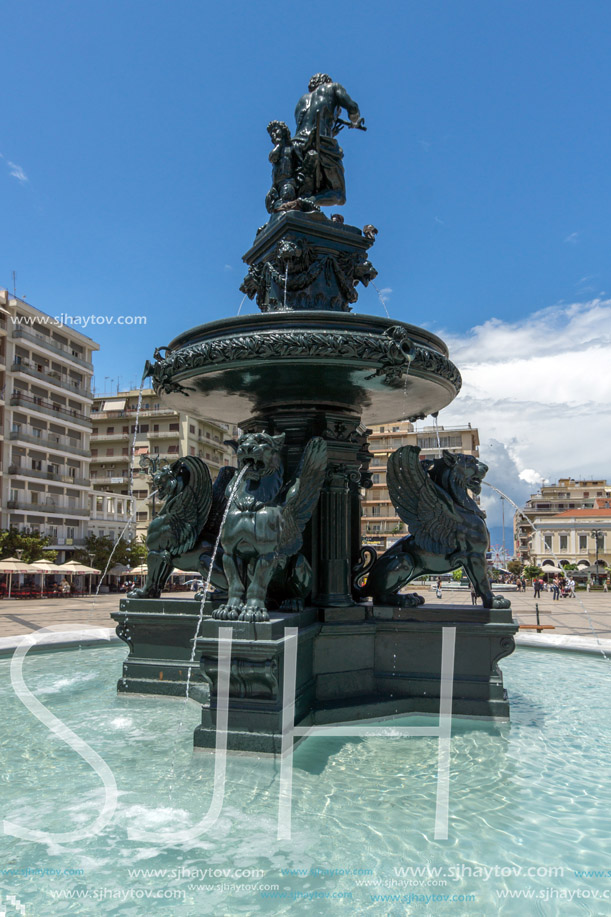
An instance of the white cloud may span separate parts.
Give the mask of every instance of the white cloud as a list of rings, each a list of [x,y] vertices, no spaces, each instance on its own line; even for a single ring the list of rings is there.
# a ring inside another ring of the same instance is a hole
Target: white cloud
[[[440,414],[439,425],[451,426],[468,422],[479,429],[481,458],[491,467],[486,478],[520,504],[543,480],[556,481],[560,477],[611,477],[611,300],[596,299],[589,302],[555,306],[536,312],[524,319],[513,323],[492,319],[463,336],[441,335],[449,346],[451,358],[461,371],[464,386],[457,399]],[[487,501],[490,525],[500,522],[499,501]]]
[[[571,244],[575,244],[578,242],[579,236],[579,232],[574,232],[565,237],[564,242],[567,243]]]
[[[386,287],[379,289],[376,287],[380,300],[385,304],[389,301],[391,294],[392,296],[393,288]]]
[[[19,182],[23,183],[29,181],[22,167],[16,164],[9,160],[7,160],[7,164],[9,168],[10,175],[16,178]]]

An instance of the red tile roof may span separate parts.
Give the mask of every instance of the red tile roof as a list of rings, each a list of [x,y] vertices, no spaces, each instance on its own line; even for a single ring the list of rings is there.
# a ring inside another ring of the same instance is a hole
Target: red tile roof
[[[575,509],[556,514],[555,518],[562,517],[586,517],[607,518],[611,518],[611,508],[607,509],[599,508],[591,508],[589,509]]]

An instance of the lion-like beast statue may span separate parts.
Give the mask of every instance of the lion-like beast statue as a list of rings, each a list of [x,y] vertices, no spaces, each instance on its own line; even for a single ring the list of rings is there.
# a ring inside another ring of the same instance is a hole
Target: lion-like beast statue
[[[148,575],[144,586],[130,592],[129,597],[158,598],[175,565],[182,570],[199,571],[205,581],[210,574],[210,582],[218,589],[225,592],[227,585],[222,566],[222,552],[218,551],[211,574],[210,567],[226,504],[226,489],[237,470],[232,467],[221,468],[213,485],[208,467],[203,460],[189,455],[163,467],[152,476],[153,487],[164,503],[158,514],[150,523],[146,538]]]
[[[326,442],[320,437],[311,438],[305,449],[294,480],[288,487],[284,487],[284,472],[281,457],[284,435],[272,436],[266,433],[246,433],[239,439],[237,453],[239,476],[227,488],[229,506],[227,516],[222,528],[223,565],[228,584],[228,599],[222,606],[213,611],[213,617],[226,620],[264,621],[269,619],[266,602],[269,590],[271,598],[276,592],[286,610],[298,610],[311,587],[311,569],[305,557],[299,553],[303,542],[303,531],[316,506],[324,479],[327,461]]]
[[[417,595],[397,595],[400,589],[421,575],[447,573],[463,567],[485,608],[508,608],[511,603],[504,597],[494,596],[487,573],[486,556],[489,540],[484,513],[469,493],[480,494],[482,480],[488,470],[487,466],[472,456],[444,451],[440,459],[423,461],[419,459],[420,447],[404,446],[393,453],[388,459],[387,480],[390,498],[401,520],[408,525],[410,534],[398,541],[379,558],[372,548],[363,548],[361,565],[355,569],[356,576],[355,585],[359,596],[372,596],[375,603],[390,605],[413,605],[423,603],[423,598]]]

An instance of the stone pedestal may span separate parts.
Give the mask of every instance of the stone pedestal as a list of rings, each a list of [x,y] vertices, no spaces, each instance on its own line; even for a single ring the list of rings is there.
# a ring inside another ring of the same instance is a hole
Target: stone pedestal
[[[197,747],[215,748],[216,734],[219,626],[233,626],[229,704],[228,749],[247,752],[278,753],[281,748],[285,638],[285,627],[299,627],[294,726],[323,725],[414,713],[437,715],[439,711],[442,637],[444,627],[456,627],[456,641],[452,709],[453,715],[503,721],[509,717],[509,706],[498,661],[514,652],[517,627],[509,610],[473,609],[448,605],[402,609],[385,606],[356,605],[340,608],[308,609],[300,615],[275,615],[270,623],[254,625],[206,620],[196,651],[201,660],[201,675],[210,684],[210,699],[202,708],[202,724],[195,731],[194,742]]]
[[[194,664],[189,663],[201,604],[193,598],[170,599],[147,599],[125,598],[120,600],[120,610],[110,615],[117,623],[116,631],[119,637],[126,642],[129,648],[129,654],[123,665],[123,674],[117,685],[119,693],[126,693],[185,696],[187,673],[191,669],[190,685],[204,687],[199,670],[199,657],[195,657]],[[209,599],[205,607],[205,614],[210,615],[215,605]]]

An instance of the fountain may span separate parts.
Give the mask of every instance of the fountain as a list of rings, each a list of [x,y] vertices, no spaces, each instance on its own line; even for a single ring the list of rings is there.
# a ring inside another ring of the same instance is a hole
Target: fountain
[[[442,340],[430,332],[398,320],[353,313],[359,284],[368,285],[378,275],[368,256],[378,231],[369,223],[362,230],[346,224],[340,214],[325,215],[321,209],[345,203],[343,154],[335,138],[341,129],[366,130],[358,107],[342,86],[317,73],[297,106],[295,137],[283,121],[270,123],[272,186],[265,199],[269,218],[244,256],[248,269],[241,291],[258,305],[260,314],[243,314],[192,328],[156,350],[145,371],[165,403],[196,416],[219,418],[238,425],[244,433],[235,444],[239,470],[224,468],[213,484],[205,462],[189,455],[158,471],[153,482],[165,502],[148,530],[148,582],[120,602],[117,632],[131,649],[118,684],[119,692],[189,696],[201,704],[202,720],[194,735],[195,746],[214,748],[219,678],[219,628],[232,628],[227,748],[269,754],[281,750],[287,627],[298,631],[294,702],[296,726],[339,723],[413,713],[439,713],[442,638],[446,627],[457,630],[452,699],[454,715],[506,720],[510,712],[498,661],[513,652],[516,628],[507,599],[493,595],[486,571],[487,529],[476,499],[487,467],[472,457],[445,452],[433,462],[420,460],[417,447],[402,447],[389,458],[388,480],[391,500],[411,532],[380,557],[360,543],[361,490],[370,486],[367,421],[379,423],[435,415],[457,396],[462,382]],[[427,605],[421,596],[401,590],[421,574],[451,571],[463,566],[484,606]],[[174,565],[197,570],[217,591],[198,600],[161,598],[161,591]]]

